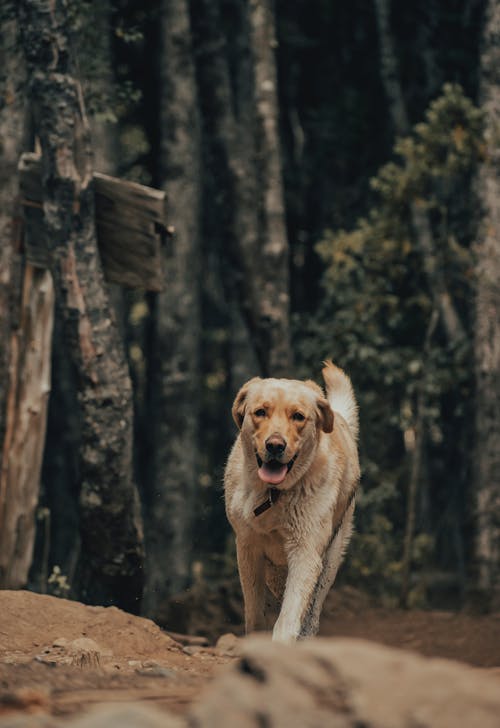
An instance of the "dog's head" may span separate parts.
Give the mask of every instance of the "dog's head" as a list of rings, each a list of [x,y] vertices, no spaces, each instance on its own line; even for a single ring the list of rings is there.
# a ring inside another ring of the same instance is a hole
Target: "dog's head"
[[[282,379],[267,379],[253,378],[242,387],[235,398],[232,411],[234,419],[241,431],[243,446],[247,457],[255,459],[258,475],[262,482],[285,489],[295,482],[298,474],[306,469],[317,446],[321,432],[329,433],[333,431],[334,414],[320,387],[313,382]]]

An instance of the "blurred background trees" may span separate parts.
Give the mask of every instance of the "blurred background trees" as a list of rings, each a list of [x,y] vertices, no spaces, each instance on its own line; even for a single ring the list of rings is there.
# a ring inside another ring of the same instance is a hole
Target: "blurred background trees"
[[[234,433],[229,413],[233,394],[245,379],[256,374],[310,376],[319,373],[322,358],[331,357],[350,372],[360,401],[363,477],[357,514],[357,531],[341,578],[382,598],[413,604],[461,605],[480,587],[486,605],[493,596],[499,562],[499,395],[497,255],[500,236],[498,220],[498,4],[492,0],[373,2],[234,0],[81,0],[72,4],[55,3],[67,29],[90,120],[95,169],[167,190],[173,235],[165,245],[165,292],[111,290],[115,316],[124,341],[134,394],[134,473],[143,506],[146,552],[144,610],[158,616],[171,596],[202,582],[207,589],[234,572],[230,535],[222,507],[222,470]],[[75,597],[81,597],[82,517],[78,502],[82,479],[81,424],[76,403],[76,373],[63,350],[62,318],[56,309],[52,386],[39,508],[39,526],[29,583],[35,588],[60,588],[61,579],[46,580],[57,566]],[[23,65],[3,64],[1,124],[3,170],[13,185],[16,155],[34,145],[34,134],[23,140],[16,119],[23,109]],[[2,226],[1,331],[12,331],[16,283],[12,237]],[[20,47],[15,35],[16,6],[6,10],[0,55],[12,61]],[[4,433],[5,387],[0,384],[0,434]],[[1,216],[16,195],[3,185]],[[2,347],[0,364],[5,372],[9,354]]]

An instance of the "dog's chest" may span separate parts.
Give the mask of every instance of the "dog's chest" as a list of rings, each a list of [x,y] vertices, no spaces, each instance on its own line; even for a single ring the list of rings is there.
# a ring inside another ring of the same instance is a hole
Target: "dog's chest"
[[[284,513],[283,504],[269,500],[260,501],[252,510],[252,514],[250,517],[250,524],[253,530],[260,534],[269,534],[283,527]]]
[[[268,561],[275,566],[287,566],[287,559],[284,544],[284,539],[279,531],[274,531],[262,537],[262,541],[264,554]]]

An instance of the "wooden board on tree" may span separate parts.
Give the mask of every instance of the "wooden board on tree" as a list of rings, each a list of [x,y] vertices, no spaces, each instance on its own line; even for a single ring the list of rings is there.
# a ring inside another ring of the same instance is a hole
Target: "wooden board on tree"
[[[136,183],[122,180],[99,173],[94,173],[97,239],[104,273],[107,280],[127,287],[156,291],[162,291],[164,286],[162,245],[167,233],[166,210],[166,196],[165,192]],[[25,226],[40,228],[42,214],[42,176],[40,155],[33,153],[26,153],[21,156],[19,166],[22,201],[24,206],[30,208],[31,215],[25,215]],[[39,233],[26,235],[26,255],[29,262],[39,267],[47,267],[45,246],[40,244],[33,245],[33,241],[41,241]]]

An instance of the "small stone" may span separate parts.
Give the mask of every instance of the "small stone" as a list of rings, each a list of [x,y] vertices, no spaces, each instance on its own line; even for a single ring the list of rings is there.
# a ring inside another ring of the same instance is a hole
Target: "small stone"
[[[228,633],[223,635],[218,639],[216,644],[215,649],[216,654],[223,656],[238,656],[240,653],[240,641],[237,636],[232,633]]]
[[[203,651],[204,648],[200,646],[192,645],[188,645],[184,647],[183,648],[183,652],[191,656],[194,656],[198,654]]]
[[[69,642],[66,638],[62,637],[58,638],[57,638],[53,641],[52,646],[56,648],[66,648]]]
[[[163,667],[159,665],[148,667],[139,668],[135,671],[139,675],[147,677],[154,677],[171,679],[177,677],[176,671],[170,668]]]

